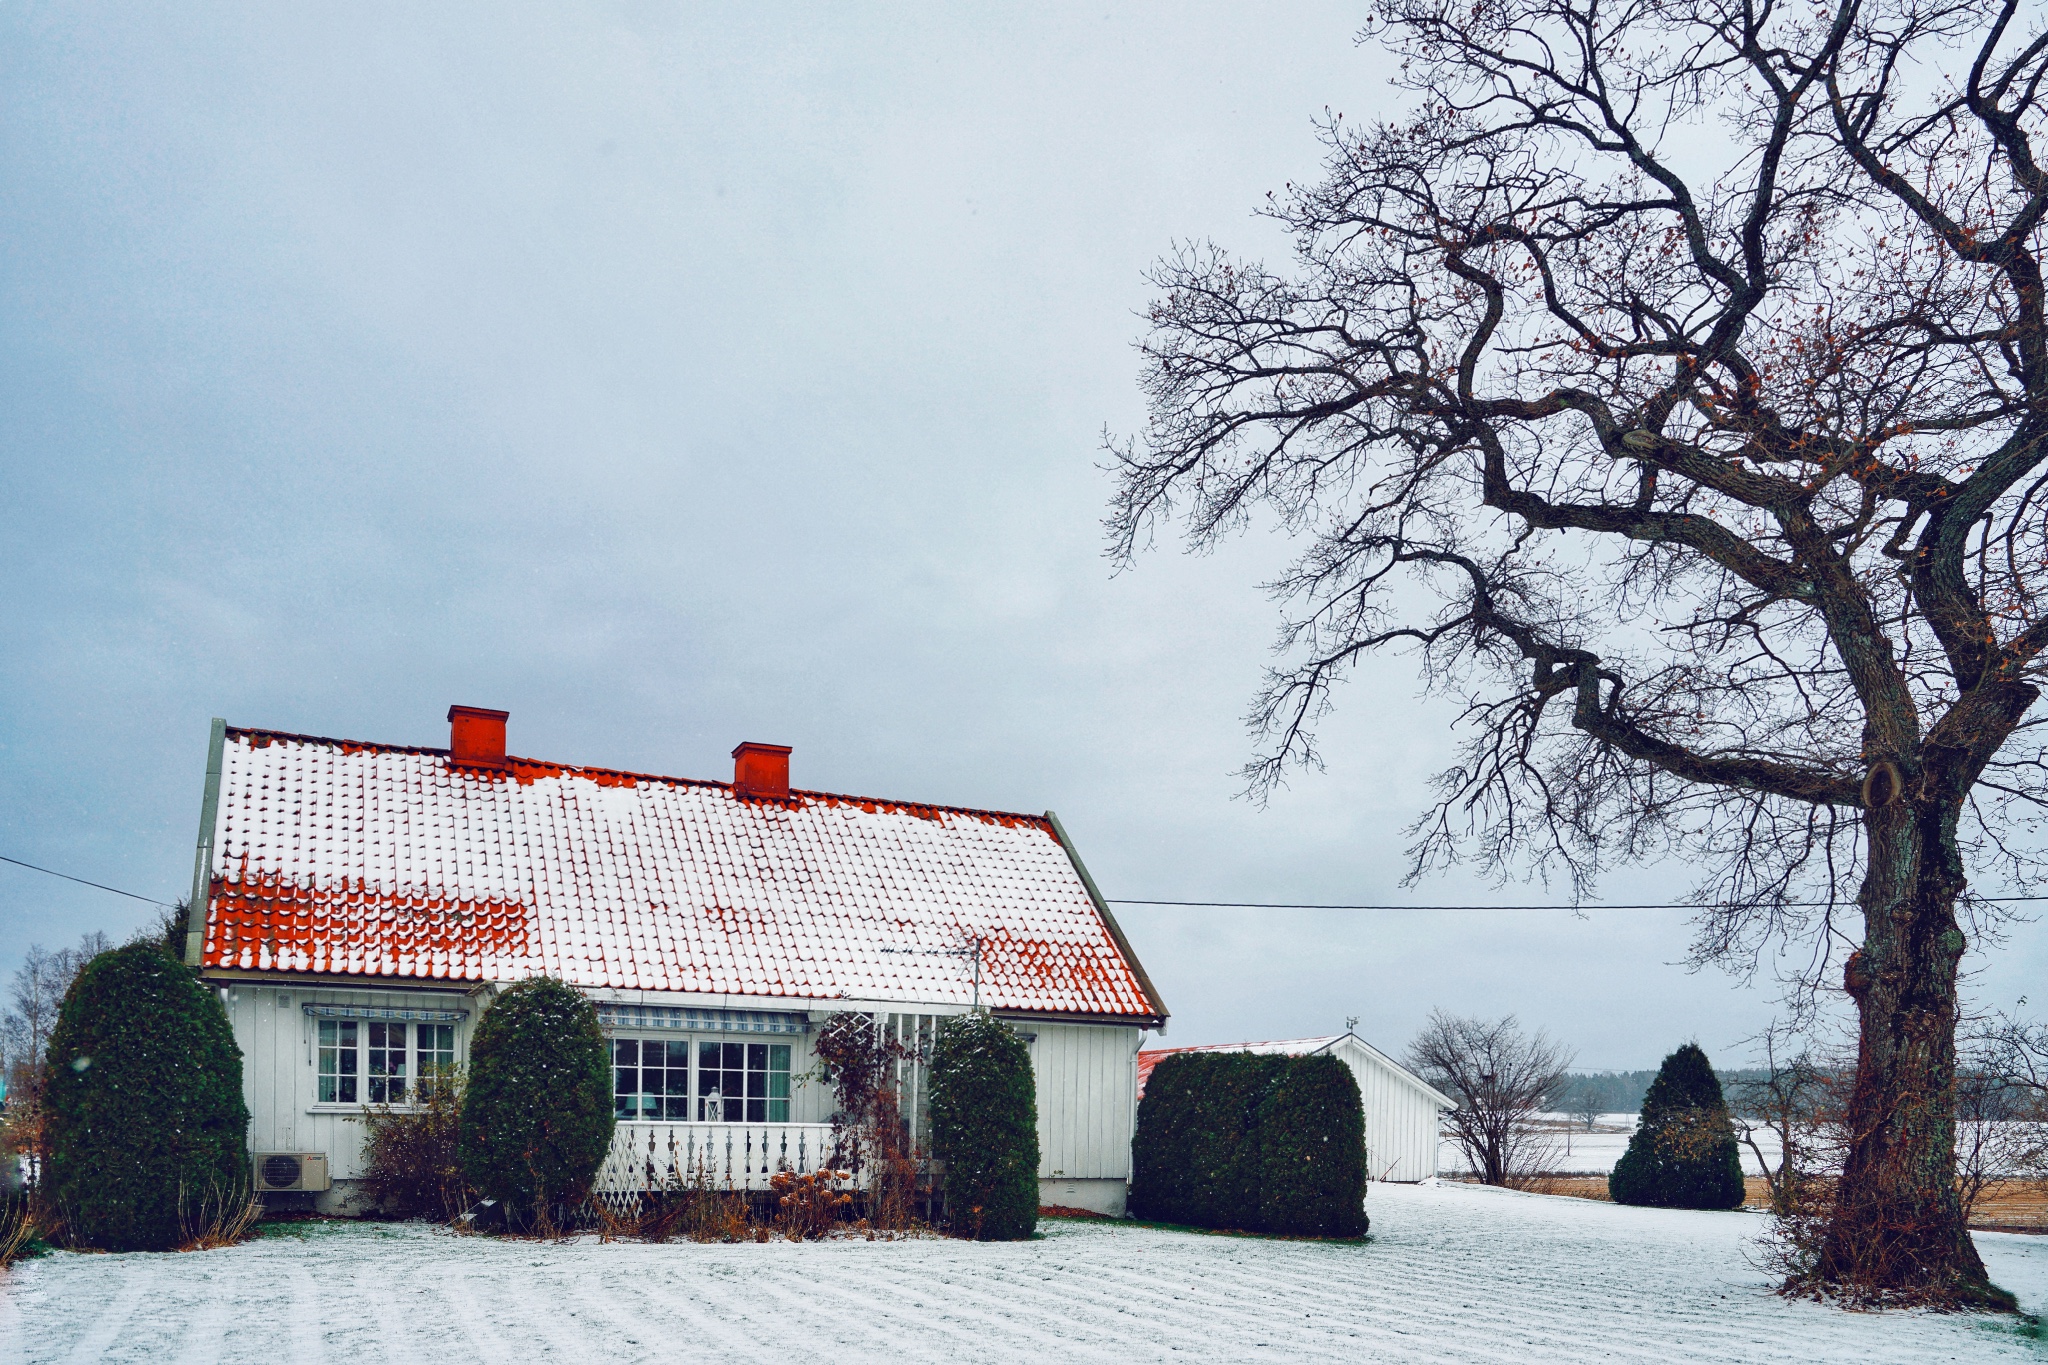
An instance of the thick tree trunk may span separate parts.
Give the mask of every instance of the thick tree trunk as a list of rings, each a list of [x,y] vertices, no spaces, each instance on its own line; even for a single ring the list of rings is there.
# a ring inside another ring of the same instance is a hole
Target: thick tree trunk
[[[1860,900],[1865,919],[1865,944],[1849,961],[1844,981],[1861,1014],[1859,1060],[1848,1115],[1849,1148],[1816,1269],[1821,1284],[1854,1296],[1946,1306],[2014,1307],[2011,1297],[1992,1287],[1968,1232],[1955,1177],[1955,1032],[1958,1013],[1957,972],[1965,941],[1954,912],[1964,879],[1955,839],[1955,805],[1921,806],[1907,797],[1895,769],[1873,777],[1874,805],[1867,813],[1869,867]]]

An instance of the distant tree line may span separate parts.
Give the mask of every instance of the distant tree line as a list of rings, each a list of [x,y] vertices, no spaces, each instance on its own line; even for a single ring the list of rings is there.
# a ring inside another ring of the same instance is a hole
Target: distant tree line
[[[1569,1115],[1590,1127],[1598,1116],[1614,1114],[1638,1114],[1659,1071],[1652,1069],[1622,1071],[1574,1072],[1564,1075],[1549,1104],[1551,1112]],[[1747,1093],[1748,1084],[1768,1077],[1768,1071],[1760,1068],[1716,1069],[1715,1073],[1732,1106],[1739,1112],[1737,1097]]]

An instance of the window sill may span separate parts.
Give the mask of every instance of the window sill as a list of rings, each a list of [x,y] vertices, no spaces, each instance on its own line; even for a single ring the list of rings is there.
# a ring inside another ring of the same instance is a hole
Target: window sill
[[[408,1103],[386,1105],[355,1103],[325,1103],[315,1102],[306,1107],[305,1112],[309,1114],[326,1115],[342,1115],[360,1118],[364,1109],[368,1108],[402,1114],[416,1112],[419,1106]]]

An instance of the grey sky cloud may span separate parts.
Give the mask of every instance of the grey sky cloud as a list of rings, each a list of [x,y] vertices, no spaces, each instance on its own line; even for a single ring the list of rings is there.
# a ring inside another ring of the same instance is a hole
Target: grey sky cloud
[[[738,739],[792,743],[802,786],[1062,814],[1110,896],[1268,900],[1552,900],[1541,885],[1492,890],[1452,875],[1401,891],[1403,830],[1450,751],[1449,718],[1400,659],[1375,662],[1341,696],[1322,775],[1303,775],[1265,809],[1232,798],[1248,745],[1241,723],[1276,623],[1256,584],[1285,562],[1286,544],[1264,529],[1211,557],[1162,550],[1120,576],[1102,559],[1100,433],[1134,428],[1143,267],[1181,238],[1278,255],[1285,247],[1253,213],[1266,192],[1316,172],[1315,114],[1390,109],[1384,60],[1350,42],[1361,15],[1348,6],[551,7],[6,9],[0,19],[0,486],[8,510],[0,662],[0,851],[169,898],[188,878],[207,719],[398,742],[443,743],[449,702],[508,707],[515,753],[683,775],[722,776]],[[1604,1065],[1647,1065],[1686,1036],[1724,1050],[1767,1018],[1771,991],[1685,971],[1681,914],[1389,915],[1130,908],[1123,917],[1189,1043],[1336,1030],[1350,1014],[1382,1045],[1399,1046],[1432,1007],[1522,1014]],[[0,969],[28,944],[141,923],[142,906],[0,867]],[[2024,926],[1978,990],[2005,1003],[2044,956]],[[1679,870],[1614,877],[1610,896],[1664,900],[1688,884]]]

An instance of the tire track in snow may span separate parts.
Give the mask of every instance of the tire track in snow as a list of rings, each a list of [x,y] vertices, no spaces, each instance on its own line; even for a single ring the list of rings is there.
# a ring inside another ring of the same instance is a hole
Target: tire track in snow
[[[750,1282],[776,1301],[776,1313],[768,1330],[772,1335],[773,1323],[785,1316],[814,1322],[822,1334],[841,1332],[851,1326],[868,1338],[873,1357],[894,1361],[911,1360],[943,1365],[960,1358],[955,1353],[924,1346],[917,1340],[921,1332],[932,1324],[921,1321],[911,1324],[913,1330],[909,1335],[873,1321],[875,1316],[893,1317],[881,1303],[871,1299],[860,1302],[861,1313],[852,1318],[826,1313],[813,1296],[823,1275],[803,1280],[800,1288],[783,1283],[791,1271],[778,1265],[750,1277]],[[841,1338],[842,1346],[850,1345]]]
[[[582,1273],[583,1301],[610,1321],[614,1329],[630,1339],[636,1334],[654,1339],[656,1354],[671,1349],[678,1335],[699,1345],[706,1334],[715,1337],[721,1347],[717,1359],[735,1362],[786,1361],[794,1355],[794,1343],[764,1345],[760,1339],[742,1334],[713,1313],[679,1313],[672,1298],[649,1296],[644,1288],[654,1274],[660,1272],[666,1287],[675,1287],[672,1267],[653,1268],[642,1266],[615,1273],[596,1266]],[[623,1280],[639,1290],[633,1300],[643,1316],[632,1316],[614,1297]],[[712,1308],[698,1298],[689,1299],[691,1308]],[[666,1319],[666,1325],[647,1316],[650,1309]],[[796,1356],[800,1359],[826,1359],[830,1357]],[[599,1281],[591,1291],[590,1282]]]
[[[1330,1283],[1326,1266],[1288,1278],[1263,1263],[1278,1258],[1292,1262],[1301,1260],[1291,1244],[1215,1239],[1231,1249],[1222,1264],[1203,1266],[1201,1273],[1173,1282],[1183,1293],[1173,1296],[1156,1279],[1140,1280],[1119,1267],[1092,1266],[1095,1281],[1124,1291],[1133,1298],[1142,1292],[1164,1316],[1200,1312],[1201,1322],[1193,1328],[1192,1350],[1215,1351],[1219,1331],[1247,1339],[1246,1349],[1257,1349],[1261,1337],[1268,1348],[1347,1355],[1355,1351],[1358,1302],[1338,1285]],[[1198,1244],[1185,1246],[1191,1260],[1212,1249]],[[1256,1290],[1255,1301],[1248,1301],[1247,1289]]]
[[[141,1302],[153,1276],[135,1274],[124,1277],[120,1290],[103,1313],[92,1319],[89,1328],[61,1359],[68,1365],[96,1365],[118,1338]]]
[[[498,1337],[514,1337],[522,1349],[544,1344],[546,1357],[565,1361],[608,1360],[618,1357],[620,1343],[612,1339],[617,1334],[594,1318],[577,1282],[580,1264],[595,1247],[547,1246],[540,1251],[542,1260],[532,1261],[528,1243],[520,1257],[527,1264],[488,1280],[469,1277],[464,1281],[472,1300],[472,1312],[484,1307]],[[615,1285],[599,1293],[617,1291]]]
[[[295,1262],[287,1267],[286,1274],[291,1300],[288,1329],[291,1346],[290,1365],[324,1365],[327,1355],[322,1317],[322,1296],[312,1276],[303,1263]],[[366,1314],[358,1312],[349,1315],[358,1324]]]
[[[214,1365],[225,1357],[226,1330],[238,1300],[225,1286],[216,1283],[217,1277],[210,1268],[197,1277],[198,1292],[192,1296],[195,1314],[180,1339],[178,1351],[174,1358],[175,1365]]]
[[[491,1326],[479,1317],[474,1308],[469,1286],[475,1283],[477,1277],[458,1269],[449,1269],[434,1282],[441,1304],[458,1333],[467,1340],[473,1359],[480,1362],[497,1362],[508,1359],[507,1344]]]
[[[908,1315],[926,1308],[923,1302],[913,1302],[893,1312],[875,1296],[865,1296],[823,1280],[812,1283],[814,1291],[836,1297],[858,1311],[881,1311],[907,1321],[906,1326],[935,1330],[981,1357],[994,1345],[985,1330],[997,1326],[1019,1341],[1000,1343],[1008,1348],[1027,1347],[1036,1355],[1071,1355],[1079,1344],[1070,1336],[1030,1327],[1013,1312],[1000,1312],[994,1299],[975,1302],[955,1297],[943,1303],[944,1318],[912,1318]],[[946,1290],[959,1288],[958,1281],[942,1280],[936,1277],[892,1285],[901,1296],[918,1295],[925,1299],[946,1299]],[[980,1322],[984,1330],[978,1332],[957,1322],[963,1314]],[[955,1359],[969,1358],[958,1354]]]
[[[1020,1266],[969,1266],[962,1273],[991,1303],[1010,1308],[1023,1299],[1042,1305],[1056,1320],[1066,1321],[1073,1330],[1088,1332],[1102,1344],[1114,1344],[1127,1351],[1127,1343],[1117,1318],[1129,1316],[1133,1299],[1150,1299],[1150,1306],[1170,1309],[1181,1303],[1162,1292],[1156,1284],[1126,1280],[1124,1294],[1092,1292],[1090,1286],[1104,1278],[1092,1268],[1055,1266],[1049,1273],[1045,1268],[1047,1261],[1043,1259]],[[1190,1350],[1213,1346],[1215,1338],[1204,1331],[1155,1317],[1149,1323],[1150,1337],[1180,1337]],[[1086,1324],[1074,1311],[1079,1307],[1093,1307],[1108,1314],[1099,1325]],[[1059,1336],[1060,1344],[1072,1345],[1073,1336]],[[1030,1281],[1019,1280],[1019,1273],[1028,1271],[1033,1277]],[[959,1281],[941,1280],[948,1285]]]

